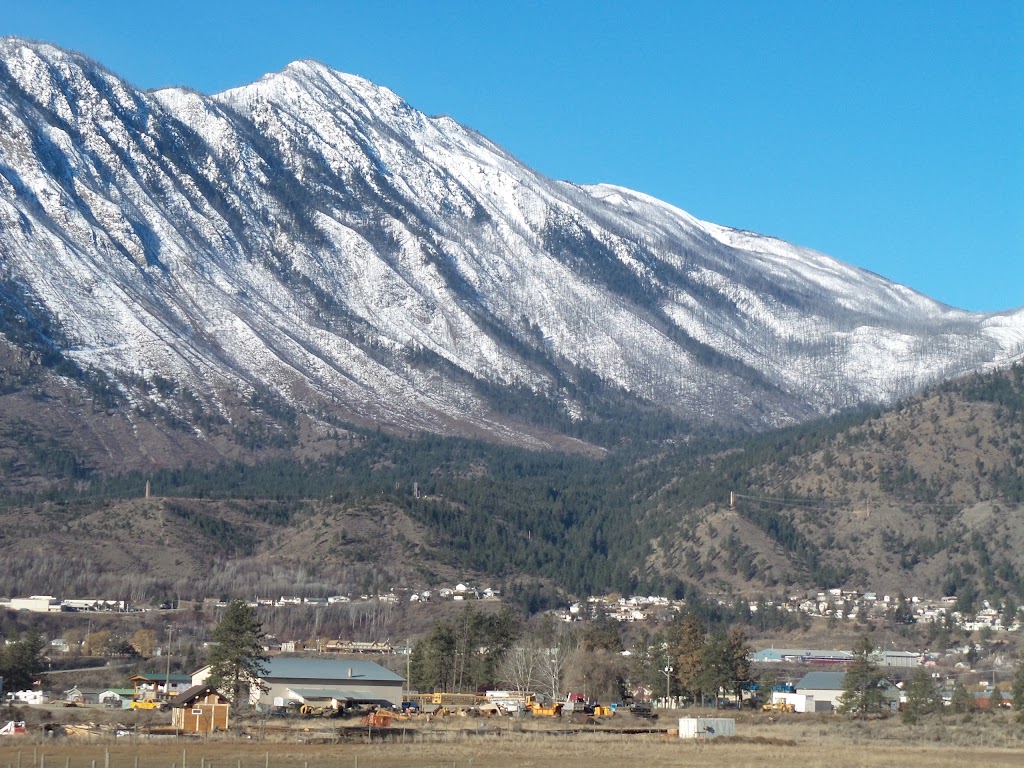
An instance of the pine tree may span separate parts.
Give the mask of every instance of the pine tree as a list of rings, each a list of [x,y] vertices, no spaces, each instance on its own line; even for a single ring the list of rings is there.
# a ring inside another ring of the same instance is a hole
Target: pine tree
[[[705,628],[698,617],[688,612],[672,629],[671,649],[675,660],[676,678],[683,692],[697,700],[702,690],[702,655],[705,642]]]
[[[1011,689],[1013,696],[1013,707],[1015,711],[1024,713],[1024,650],[1022,650],[1018,660],[1016,671],[1013,679]]]
[[[41,635],[32,631],[0,652],[0,676],[4,681],[4,690],[15,691],[31,688],[46,668],[43,652],[45,648],[45,642]]]
[[[950,708],[952,712],[960,714],[966,713],[972,711],[975,707],[975,702],[974,697],[970,694],[958,679],[954,685],[950,701]]]
[[[934,713],[942,707],[941,694],[933,678],[925,669],[917,669],[907,689],[907,698],[902,717],[905,723],[916,724],[922,716]]]
[[[727,640],[727,650],[731,675],[732,689],[738,702],[742,703],[742,693],[752,681],[750,657],[751,650],[745,631],[740,627],[733,627],[729,632]]]
[[[990,709],[994,711],[1000,707],[1003,700],[1003,695],[1001,690],[996,683],[991,691],[989,700],[990,704]]]
[[[728,640],[724,632],[716,632],[709,637],[703,646],[700,657],[700,665],[699,686],[700,690],[713,695],[715,699],[715,705],[717,709],[720,692],[724,690],[731,690],[733,677]]]
[[[263,650],[262,642],[265,636],[262,623],[257,617],[255,609],[238,599],[229,603],[221,620],[213,632],[214,645],[210,653],[211,672],[208,680],[209,684],[223,693],[237,706],[243,701],[243,694],[255,687],[265,691],[269,689],[258,680],[267,673],[266,665],[269,660]]]
[[[885,703],[884,680],[879,671],[879,666],[871,659],[874,649],[873,644],[868,637],[864,636],[858,642],[853,651],[854,660],[849,666],[844,677],[844,691],[840,698],[840,713],[863,714],[881,711]]]

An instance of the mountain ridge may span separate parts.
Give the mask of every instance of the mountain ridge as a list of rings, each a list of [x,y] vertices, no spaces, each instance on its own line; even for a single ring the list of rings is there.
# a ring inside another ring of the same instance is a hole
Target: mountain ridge
[[[613,185],[578,185],[546,179],[476,132],[447,117],[426,117],[387,89],[307,60],[211,97],[182,87],[141,92],[90,60],[49,45],[4,38],[0,51],[0,248],[4,255],[2,300],[13,320],[41,330],[36,341],[76,367],[102,375],[131,407],[185,421],[206,437],[236,420],[239,403],[271,403],[321,438],[343,422],[472,435],[537,447],[565,444],[567,424],[597,419],[610,402],[663,411],[691,425],[775,427],[864,402],[891,401],[938,380],[1020,359],[1024,352],[1024,309],[984,314],[952,309],[878,276],[782,241],[701,221],[673,206]]]

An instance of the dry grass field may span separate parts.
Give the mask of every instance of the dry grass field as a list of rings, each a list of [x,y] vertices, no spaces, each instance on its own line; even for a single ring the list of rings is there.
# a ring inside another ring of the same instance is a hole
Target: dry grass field
[[[971,717],[967,722],[949,717],[910,727],[896,720],[872,721],[789,717],[774,721],[750,715],[737,720],[737,738],[697,742],[666,736],[664,732],[625,734],[597,730],[575,731],[562,722],[545,731],[476,725],[463,720],[436,727],[392,731],[385,741],[367,743],[364,729],[339,730],[321,725],[309,730],[251,732],[252,738],[227,735],[205,739],[165,737],[92,740],[67,737],[44,739],[38,736],[9,737],[0,741],[0,768],[306,768],[622,768],[632,766],[655,768],[799,766],[803,768],[889,768],[909,766],[948,768],[967,766],[1024,766],[1024,727],[1007,713]]]

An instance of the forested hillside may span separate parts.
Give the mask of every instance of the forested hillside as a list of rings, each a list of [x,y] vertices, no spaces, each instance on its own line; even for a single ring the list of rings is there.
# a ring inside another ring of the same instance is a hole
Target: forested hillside
[[[123,587],[141,601],[162,596],[301,591],[316,594],[435,584],[447,579],[478,578],[522,595],[527,608],[538,608],[558,594],[654,591],[680,596],[698,591],[756,596],[838,585],[883,591],[954,594],[966,600],[1024,593],[1022,541],[1022,365],[1015,368],[951,383],[888,411],[869,409],[747,439],[721,433],[698,440],[623,441],[603,455],[530,451],[472,440],[423,435],[407,438],[350,429],[338,434],[335,452],[302,460],[284,457],[255,464],[231,460],[206,469],[189,465],[160,471],[69,475],[51,489],[7,487],[3,501],[0,552],[7,564],[0,592],[70,590],[84,593]],[[66,556],[67,552],[81,566],[68,573]],[[148,480],[154,497],[141,498]]]
[[[663,524],[649,567],[724,588],[782,591],[794,585],[847,586],[891,592],[956,595],[968,603],[981,596],[1024,595],[1024,522],[1020,513],[1024,507],[1024,365],[948,383],[887,411],[870,411],[758,437],[738,450],[706,458],[697,469],[682,474],[658,492],[656,516]],[[729,506],[730,491],[736,494],[733,507]]]

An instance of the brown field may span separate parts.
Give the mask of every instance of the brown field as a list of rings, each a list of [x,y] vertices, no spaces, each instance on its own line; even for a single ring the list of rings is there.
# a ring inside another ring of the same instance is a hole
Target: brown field
[[[878,768],[1024,765],[1024,727],[1008,713],[976,715],[966,721],[946,716],[911,728],[897,719],[862,721],[825,717],[783,717],[780,721],[749,714],[737,717],[737,738],[701,742],[685,741],[665,735],[664,727],[675,723],[669,715],[662,718],[661,731],[627,734],[597,729],[576,730],[566,722],[534,722],[524,727],[505,721],[500,725],[455,718],[446,723],[374,732],[375,742],[366,743],[366,728],[335,728],[322,721],[301,721],[290,728],[250,728],[250,737],[226,735],[207,738],[141,737],[95,739],[68,737],[45,738],[35,735],[0,738],[0,768],[361,768],[623,768],[628,765],[655,768],[799,766],[803,768]]]

